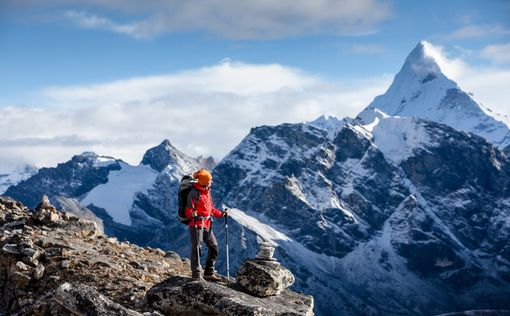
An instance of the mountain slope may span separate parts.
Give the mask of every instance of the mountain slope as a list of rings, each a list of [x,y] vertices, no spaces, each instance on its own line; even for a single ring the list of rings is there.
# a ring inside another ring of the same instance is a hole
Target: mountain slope
[[[91,190],[81,202],[85,206],[96,212],[104,221],[106,233],[144,245],[161,235],[166,236],[160,232],[168,226],[169,231],[182,233],[183,226],[175,220],[177,209],[177,195],[178,183],[184,174],[188,174],[200,168],[198,161],[181,152],[171,144],[168,140],[164,140],[161,144],[149,149],[144,155],[140,165],[136,166],[123,165],[121,170],[110,173],[107,183],[98,186]],[[159,246],[170,249],[168,242]]]
[[[408,56],[403,66],[386,92],[382,95],[376,97],[368,107],[358,115],[366,123],[370,123],[374,120],[373,110],[377,109],[391,116],[411,116],[423,118],[448,125],[462,131],[474,133],[487,139],[500,148],[510,145],[510,118],[496,114],[485,108],[469,94],[461,90],[457,84],[445,76],[440,64],[441,57],[436,48],[427,42],[420,42]]]
[[[26,164],[18,166],[10,172],[6,174],[0,174],[0,195],[4,193],[10,186],[15,185],[22,181],[27,179],[37,173],[38,169],[34,166]]]
[[[346,124],[332,140],[326,132],[309,125],[295,124],[256,128],[214,169],[217,200],[243,210],[244,214],[257,220],[243,220],[237,215],[236,237],[240,250],[236,255],[252,254],[258,236],[265,236],[254,227],[253,222],[260,222],[279,232],[277,256],[297,275],[296,289],[313,292],[317,300],[317,312],[321,314],[343,313],[357,315],[375,315],[436,313],[480,307],[509,308],[502,296],[510,294],[510,256],[505,241],[509,237],[510,195],[510,162],[500,151],[482,138],[465,134],[445,125],[419,119],[382,116],[373,125]],[[218,240],[224,238],[220,229]]]

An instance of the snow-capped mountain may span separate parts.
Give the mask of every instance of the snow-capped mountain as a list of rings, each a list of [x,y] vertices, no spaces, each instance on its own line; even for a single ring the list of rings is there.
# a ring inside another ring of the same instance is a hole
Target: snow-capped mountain
[[[27,179],[37,173],[38,168],[32,165],[27,164],[23,164],[18,166],[10,172],[4,174],[0,174],[0,195],[4,193],[10,186],[15,185],[22,181]]]
[[[12,186],[5,194],[19,200],[31,207],[35,206],[44,194],[48,195],[54,204],[68,209],[74,200],[79,201],[82,206],[92,211],[104,224],[105,232],[122,240],[126,239],[144,246],[156,236],[158,231],[170,224],[175,232],[180,230],[183,225],[175,221],[177,209],[177,191],[178,183],[184,174],[188,174],[200,168],[202,164],[177,149],[166,139],[160,144],[148,150],[139,165],[133,166],[120,160],[88,152],[75,156],[69,161],[54,168],[43,168],[35,175],[16,186]],[[205,159],[206,163],[212,161]]]
[[[175,233],[184,231],[184,226],[175,220],[177,212],[177,194],[178,184],[183,175],[198,170],[201,166],[198,161],[175,148],[167,139],[160,144],[150,149],[145,153],[141,162],[138,166],[131,166],[123,163],[120,170],[111,172],[106,183],[97,186],[93,189],[81,200],[82,204],[95,212],[105,223],[105,230],[108,234],[116,236],[121,239],[126,239],[144,246],[149,243],[155,238],[162,235],[160,231],[166,229],[169,225],[168,230]],[[166,243],[163,248],[168,249],[170,244]]]
[[[470,132],[486,138],[501,149],[510,145],[510,117],[494,113],[475,100],[472,95],[461,90],[458,84],[446,77],[441,67],[441,57],[436,48],[428,42],[422,41],[414,49],[407,58],[401,70],[395,77],[393,82],[385,93],[375,98],[371,104],[359,116],[367,123],[371,123],[374,118],[374,108],[392,116],[401,116],[418,117],[449,125],[461,131]]]
[[[97,185],[108,182],[108,174],[113,170],[121,170],[122,161],[111,157],[101,156],[91,152],[85,152],[79,155],[73,156],[71,160],[67,162],[58,164],[55,168],[41,168],[36,174],[15,186],[11,186],[4,194],[22,202],[31,207],[35,207],[40,201],[42,196],[45,194],[52,198],[57,196],[61,196],[81,198]],[[52,199],[52,202],[58,204],[58,200]]]
[[[315,294],[318,314],[347,314],[352,315],[427,314],[483,307],[509,308],[502,296],[510,294],[510,255],[508,246],[510,206],[510,162],[497,148],[480,137],[465,134],[445,125],[414,118],[398,118],[385,116],[372,125],[348,124],[331,141],[325,131],[306,124],[284,124],[279,126],[255,128],[215,169],[216,196],[227,205],[241,209],[232,215],[237,223],[231,236],[234,249],[241,249],[232,257],[255,254],[256,235],[270,239],[279,245],[278,256],[297,276],[296,289]],[[268,233],[266,224],[274,231]]]
[[[377,98],[355,119],[339,119],[324,116],[312,122],[255,127],[214,169],[213,198],[218,209],[222,204],[233,207],[229,234],[231,274],[244,258],[255,256],[260,238],[278,245],[275,256],[297,276],[294,289],[315,295],[316,313],[322,315],[412,315],[435,314],[472,309],[509,309],[510,281],[510,146],[508,142],[508,127],[488,112],[442,73],[431,46],[423,41],[412,52],[387,93]],[[89,213],[76,205],[76,199],[102,219],[107,234],[143,245],[155,246],[176,251],[183,256],[189,256],[190,246],[187,228],[176,221],[178,182],[183,174],[195,171],[206,161],[190,158],[166,141],[146,152],[140,166],[131,166],[119,160],[87,154],[77,156],[56,168],[43,168],[34,176],[9,189],[7,193],[33,207],[43,194],[69,197],[61,205]],[[224,255],[225,231],[222,219],[214,223],[214,230]],[[216,268],[225,274],[225,256],[221,254]]]

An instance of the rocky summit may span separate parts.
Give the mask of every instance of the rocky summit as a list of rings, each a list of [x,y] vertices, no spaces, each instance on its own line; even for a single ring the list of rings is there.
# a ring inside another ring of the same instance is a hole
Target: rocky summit
[[[236,284],[225,286],[209,282],[192,281],[191,279],[179,276],[171,278],[149,290],[147,294],[147,301],[149,305],[154,307],[169,315],[174,315],[184,313],[192,310],[201,312],[205,314],[224,315],[313,315],[313,297],[300,294],[287,290],[278,295],[265,298],[260,298],[243,292],[243,288]]]
[[[181,258],[175,253],[147,247],[144,248],[106,236],[96,222],[62,211],[57,211],[45,198],[34,211],[12,199],[0,197],[0,315],[154,315],[171,314],[177,310],[188,314],[199,315],[206,313],[236,315],[241,312],[245,315],[312,315],[314,298],[286,290],[281,295],[268,298],[259,298],[243,292],[241,288],[233,283],[229,286],[214,283],[193,281],[190,277],[189,260]]]

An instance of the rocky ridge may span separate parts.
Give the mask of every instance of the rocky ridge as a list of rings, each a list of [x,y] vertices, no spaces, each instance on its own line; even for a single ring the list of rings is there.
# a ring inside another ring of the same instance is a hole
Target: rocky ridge
[[[0,314],[45,315],[74,315],[78,314],[97,315],[160,315],[166,311],[162,306],[178,302],[177,308],[181,311],[199,315],[203,312],[210,312],[235,315],[238,310],[253,311],[245,315],[312,315],[313,298],[286,290],[282,296],[265,299],[253,297],[234,284],[230,287],[194,281],[190,277],[189,259],[181,259],[178,254],[148,247],[144,248],[104,235],[97,223],[56,209],[45,200],[32,210],[12,199],[0,197],[0,290]],[[181,286],[194,289],[194,296],[215,297],[214,301],[204,301],[201,306],[184,304],[174,296],[166,294],[155,301],[155,296],[146,296],[147,291],[154,293],[166,288],[171,281],[176,279]],[[221,301],[222,310],[214,306],[216,301]]]

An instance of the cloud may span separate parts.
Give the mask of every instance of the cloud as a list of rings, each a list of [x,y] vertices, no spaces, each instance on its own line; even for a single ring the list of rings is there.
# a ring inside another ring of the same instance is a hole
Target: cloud
[[[382,53],[387,51],[387,48],[385,46],[378,44],[363,44],[353,43],[355,44],[346,45],[342,45],[340,46],[342,51],[346,53],[355,54],[377,54]]]
[[[471,64],[458,57],[451,57],[442,46],[434,45],[432,47],[434,51],[434,58],[446,76],[458,83],[462,90],[471,93],[476,100],[483,104],[484,107],[505,116],[510,116],[510,108],[508,102],[508,82],[510,82],[510,68],[506,68],[501,66],[488,66]],[[459,51],[459,46],[454,48]],[[505,119],[510,120],[510,117]]]
[[[510,29],[498,24],[485,24],[481,25],[467,25],[453,31],[443,36],[444,38],[449,39],[467,39],[478,38],[497,37],[510,35]]]
[[[236,146],[253,126],[298,122],[314,119],[323,114],[333,115],[339,117],[354,116],[372,101],[374,97],[384,92],[392,81],[392,75],[382,75],[375,78],[332,82],[314,74],[277,64],[250,64],[226,60],[212,66],[156,76],[131,78],[88,85],[46,87],[40,94],[40,102],[48,106],[33,104],[24,107],[14,106],[0,108],[2,127],[0,131],[0,171],[5,169],[6,162],[26,162],[41,166],[47,166],[68,160],[72,155],[91,150],[101,154],[114,156],[133,164],[139,163],[145,151],[167,138],[177,147],[192,156],[211,155],[220,159]],[[508,103],[508,83],[510,79],[510,69],[502,66],[475,66],[458,57],[451,57],[443,47],[434,46],[436,58],[447,76],[456,81],[465,91],[474,93],[476,99],[492,110],[505,114],[510,114]]]
[[[136,38],[142,38],[147,37],[153,33],[159,32],[158,30],[152,28],[155,26],[152,26],[148,29],[144,28],[142,23],[122,24],[116,23],[106,18],[91,14],[81,11],[75,11],[71,10],[64,13],[64,17],[68,19],[76,24],[81,27],[88,29],[95,29],[112,31],[114,32],[132,36]]]
[[[497,45],[490,45],[482,49],[481,54],[482,57],[493,61],[497,63],[506,63],[510,62],[510,41],[509,43]]]
[[[91,150],[101,154],[114,156],[136,165],[147,149],[158,144],[166,138],[183,151],[193,156],[210,155],[220,159],[236,146],[249,132],[251,127],[312,120],[323,114],[335,115],[339,117],[354,116],[378,94],[382,93],[390,83],[391,76],[384,76],[368,80],[351,80],[347,82],[330,82],[318,76],[296,69],[276,64],[262,65],[248,64],[226,60],[218,64],[207,67],[157,76],[133,78],[90,85],[49,87],[42,90],[41,100],[53,106],[8,107],[0,109],[0,115],[3,119],[0,140],[0,161],[24,161],[40,166],[52,165],[69,159],[72,155]]]
[[[186,32],[204,32],[230,39],[271,39],[314,34],[362,35],[375,33],[379,24],[392,16],[392,10],[388,0],[323,0],[319,1],[295,0],[265,1],[209,0],[210,1],[194,0],[181,1],[177,0],[157,1],[121,0],[108,1],[88,0],[65,1],[61,0],[44,1],[24,0],[7,0],[12,4],[8,7],[24,8],[29,12],[35,8],[65,11],[64,16],[82,28],[107,30],[139,38],[146,38],[165,33]]]

